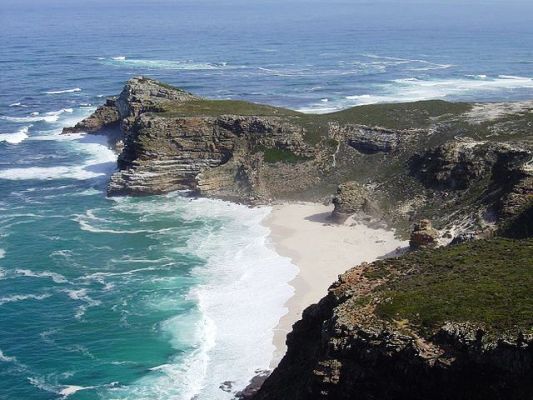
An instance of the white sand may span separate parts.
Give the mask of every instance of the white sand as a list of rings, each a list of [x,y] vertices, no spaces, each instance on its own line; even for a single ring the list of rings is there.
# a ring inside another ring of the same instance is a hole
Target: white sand
[[[407,242],[396,239],[392,231],[371,228],[352,219],[341,225],[331,224],[327,219],[334,207],[313,203],[288,203],[274,206],[271,214],[264,223],[271,229],[272,243],[279,254],[289,257],[300,270],[298,275],[291,283],[295,290],[295,294],[287,303],[288,313],[280,321],[274,336],[274,343],[276,350],[271,366],[275,367],[286,351],[285,338],[295,322],[301,318],[302,311],[310,305],[317,302],[327,294],[327,290],[340,274],[364,261],[369,262],[386,255],[394,254],[398,249],[407,247]]]

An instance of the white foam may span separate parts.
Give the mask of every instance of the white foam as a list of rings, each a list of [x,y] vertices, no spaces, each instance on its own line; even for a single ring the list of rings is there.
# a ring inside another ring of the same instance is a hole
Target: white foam
[[[86,231],[94,233],[126,234],[134,234],[145,233],[150,234],[166,232],[174,228],[164,228],[156,230],[148,229],[118,229],[115,227],[120,226],[120,221],[110,220],[96,216],[95,213],[99,209],[91,210],[92,209],[85,211],[85,214],[75,215],[72,220],[79,223],[80,229]]]
[[[90,387],[86,387],[74,385],[67,385],[60,390],[58,394],[64,397],[65,398],[79,391],[84,390],[95,388],[91,386]]]
[[[0,305],[2,305],[8,303],[23,301],[28,300],[42,300],[47,298],[51,296],[51,294],[47,294],[37,295],[29,294],[27,295],[15,295],[3,297],[0,298]]]
[[[223,392],[219,387],[225,381],[233,381],[232,391],[238,391],[246,386],[257,370],[268,370],[274,351],[273,330],[286,312],[285,303],[294,291],[288,284],[296,275],[297,269],[288,259],[279,256],[268,245],[269,230],[260,223],[271,212],[269,207],[252,208],[227,202],[206,199],[190,200],[171,193],[156,200],[136,201],[127,198],[118,200],[115,208],[140,215],[163,215],[173,213],[188,221],[202,221],[203,228],[191,235],[187,245],[188,252],[206,260],[206,264],[195,269],[192,274],[201,284],[190,291],[189,298],[198,304],[197,309],[189,314],[173,317],[161,324],[162,332],[167,336],[174,347],[192,349],[183,357],[178,357],[152,369],[151,373],[127,388],[115,389],[112,393],[123,392],[119,398],[139,398],[188,400],[192,398],[221,400],[234,398],[234,393]],[[174,305],[169,301],[168,308],[175,309]]]
[[[10,103],[9,107],[28,107],[20,102],[16,102],[11,104]]]
[[[51,279],[56,283],[64,283],[68,282],[66,278],[62,275],[58,273],[47,271],[39,272],[35,272],[31,270],[27,269],[15,269],[15,274],[19,276],[39,278],[47,278]]]
[[[487,79],[488,76],[484,74],[478,74],[476,75],[465,75],[468,77],[478,79]]]
[[[57,115],[41,115],[38,113],[33,113],[29,116],[21,117],[1,116],[0,119],[2,119],[10,122],[19,123],[38,122],[42,121],[50,123],[56,122],[60,117]]]
[[[201,63],[190,60],[160,60],[138,59],[129,59],[124,56],[111,57],[111,63],[118,66],[125,66],[139,68],[155,69],[178,70],[213,70],[225,68],[227,67],[227,63],[223,62],[217,63]]]
[[[5,362],[16,362],[16,357],[12,357],[5,355],[1,349],[0,350],[0,361]]]
[[[27,137],[28,139],[28,133],[30,126],[26,126],[14,133],[4,133],[0,134],[0,142],[6,142],[12,144],[18,144],[25,140]]]
[[[83,90],[80,88],[72,88],[74,89],[56,90],[43,92],[46,94],[57,94],[70,93],[79,92]]]
[[[78,320],[82,318],[88,308],[97,306],[101,304],[101,301],[92,299],[88,294],[88,289],[82,289],[74,290],[64,289],[63,292],[67,294],[67,296],[73,300],[77,301],[81,301],[87,303],[77,307],[74,317]]]
[[[41,122],[53,123],[58,121],[60,116],[65,113],[73,113],[75,109],[69,108],[65,108],[67,109],[62,109],[57,111],[53,111],[42,114],[38,112],[32,112],[29,116],[21,117],[1,116],[0,118],[7,121],[16,123],[37,122]]]
[[[533,89],[533,78],[514,76],[500,75],[496,77],[479,78],[481,76],[450,79],[429,79],[409,78],[397,79],[378,87],[375,94],[366,94],[347,96],[342,99],[330,100],[327,107],[321,102],[298,110],[302,112],[309,112],[324,113],[336,111],[353,106],[380,103],[406,102],[436,99],[461,98],[461,96],[476,95],[481,96],[488,93],[497,93],[502,91],[520,89]]]
[[[6,253],[5,250],[0,248],[0,259],[4,258]]]
[[[47,135],[43,137],[32,138],[32,140],[56,140],[70,142],[71,146],[74,146],[73,150],[84,153],[88,156],[85,160],[80,160],[79,164],[67,166],[41,167],[11,168],[0,170],[0,179],[13,180],[40,180],[65,179],[86,180],[108,175],[116,168],[116,155],[112,150],[108,148],[106,137],[95,135],[58,135]]]

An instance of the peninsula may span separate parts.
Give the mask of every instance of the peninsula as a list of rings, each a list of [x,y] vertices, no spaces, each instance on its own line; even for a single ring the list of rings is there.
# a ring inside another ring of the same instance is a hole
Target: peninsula
[[[209,100],[143,76],[130,79],[118,97],[109,99],[90,116],[63,133],[107,134],[118,155],[118,170],[110,177],[108,195],[150,195],[186,189],[191,195],[218,198],[252,205],[310,203],[332,205],[307,215],[336,233],[313,232],[343,247],[338,235],[358,241],[355,224],[370,230],[360,238],[367,251],[364,258],[337,257],[331,282],[323,281],[325,298],[304,297],[308,307],[287,337],[287,353],[263,384],[252,384],[240,397],[259,399],[383,399],[530,399],[533,392],[533,232],[533,101],[482,104],[452,103],[439,100],[409,103],[365,105],[329,114],[306,114],[282,108],[234,100]],[[269,221],[278,247],[292,258],[306,258],[296,253],[283,230],[283,220],[300,211],[283,209]],[[301,303],[289,310],[289,326],[301,316]],[[279,357],[285,351],[278,342]],[[382,235],[370,240],[372,232]],[[281,336],[291,329],[286,324]],[[349,269],[334,282],[336,275]]]

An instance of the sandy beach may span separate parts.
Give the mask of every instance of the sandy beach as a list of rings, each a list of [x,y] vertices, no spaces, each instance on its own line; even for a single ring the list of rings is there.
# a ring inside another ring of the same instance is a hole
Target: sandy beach
[[[294,295],[287,303],[288,313],[280,319],[274,335],[274,344],[276,348],[271,367],[275,367],[286,351],[285,339],[293,324],[301,318],[302,311],[310,305],[317,302],[326,295],[328,287],[346,270],[365,261],[370,262],[407,246],[407,242],[395,238],[394,232],[383,229],[375,229],[353,219],[348,219],[344,225],[331,224],[327,219],[333,208],[332,204],[328,206],[316,203],[286,203],[274,205],[271,213],[264,223],[271,231],[272,244],[278,253],[289,258],[300,269],[297,277],[290,283],[295,289]]]

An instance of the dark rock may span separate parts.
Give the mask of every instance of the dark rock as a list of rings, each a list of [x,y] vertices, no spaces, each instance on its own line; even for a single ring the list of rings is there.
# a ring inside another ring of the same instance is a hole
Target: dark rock
[[[417,177],[429,187],[450,190],[463,190],[469,188],[476,182],[485,178],[504,181],[508,179],[517,171],[521,169],[523,164],[531,159],[532,154],[529,150],[512,146],[504,143],[492,143],[465,141],[454,141],[437,147],[421,155],[414,155],[411,160],[411,174]]]
[[[474,232],[464,232],[454,237],[450,243],[450,245],[454,245],[459,244],[470,241],[477,240],[478,240],[478,235]]]
[[[118,128],[120,121],[120,117],[115,99],[107,99],[105,104],[98,107],[96,111],[88,117],[78,123],[73,127],[65,127],[62,132],[64,134],[85,132],[86,133],[98,133],[106,129]]]
[[[270,371],[257,370],[255,376],[251,380],[247,387],[241,391],[235,394],[235,398],[239,400],[249,400],[254,398],[254,397],[260,389],[263,384],[270,374]]]
[[[400,143],[400,139],[403,133],[399,131],[375,127],[369,127],[361,125],[349,124],[343,125],[332,125],[332,129],[336,135],[341,136],[347,139],[349,145],[363,154],[373,154],[381,152],[386,153],[392,152],[396,150]]]

